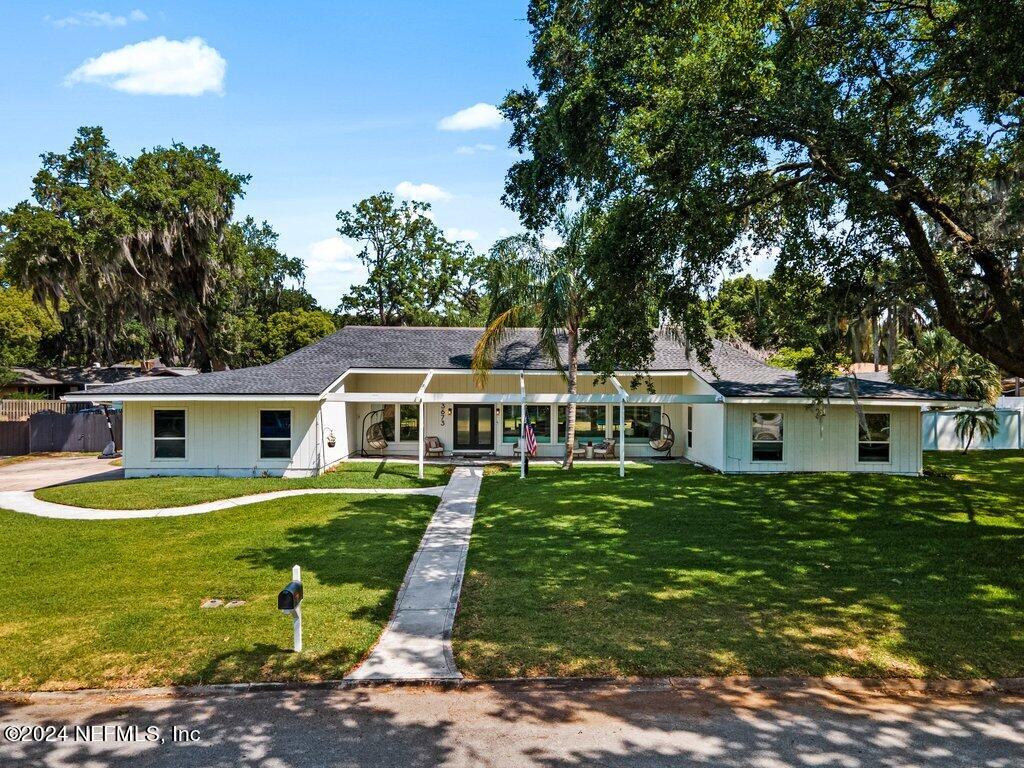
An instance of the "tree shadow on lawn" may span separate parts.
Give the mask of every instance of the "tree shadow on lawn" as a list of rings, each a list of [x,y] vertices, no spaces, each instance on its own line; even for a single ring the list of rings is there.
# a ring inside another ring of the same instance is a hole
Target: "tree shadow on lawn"
[[[720,476],[672,464],[634,470],[625,487],[613,471],[591,468],[572,474],[536,472],[524,482],[505,476],[487,480],[482,494],[456,633],[456,650],[460,663],[475,674],[830,674],[964,677],[1021,674],[1024,669],[1024,637],[1019,633],[1024,610],[1022,501],[952,479],[832,475]],[[990,511],[973,524],[949,500],[959,495]],[[990,514],[1001,503],[1003,516]]]
[[[270,569],[281,573],[281,588],[289,580],[292,566],[298,564],[303,570],[306,649],[302,655],[292,654],[290,624],[276,612],[276,601],[266,621],[281,623],[282,646],[261,643],[222,652],[178,680],[185,683],[233,680],[306,679],[339,678],[358,662],[377,639],[392,610],[397,591],[438,500],[432,497],[408,496],[398,500],[378,497],[345,501],[343,514],[335,515],[320,523],[284,528],[279,544],[244,549],[235,559],[258,570]],[[358,632],[356,638],[344,633]],[[309,641],[319,637],[319,644]]]

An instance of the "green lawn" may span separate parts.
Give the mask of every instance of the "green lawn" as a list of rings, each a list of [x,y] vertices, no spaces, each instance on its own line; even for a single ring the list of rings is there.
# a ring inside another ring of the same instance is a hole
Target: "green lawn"
[[[455,655],[462,671],[477,677],[523,675],[815,675],[977,677],[1024,675],[1024,454],[977,452],[971,455],[927,455],[930,476],[918,478],[837,475],[723,476],[676,464],[633,467],[621,481],[615,468],[578,467],[572,473],[536,466],[524,482],[512,470],[484,479],[455,634]]]
[[[106,509],[150,509],[186,505],[271,491],[302,488],[406,488],[446,485],[452,467],[443,465],[425,465],[424,480],[418,479],[416,463],[378,462],[347,462],[318,477],[300,478],[155,477],[127,480],[113,480],[56,486],[38,490],[35,495],[42,500],[75,506]]]
[[[0,688],[21,690],[162,685],[182,683],[339,678],[371,648],[392,610],[395,594],[437,501],[434,497],[375,497],[303,496],[195,516],[113,521],[67,521],[41,518],[0,510],[0,590],[8,602],[0,618]],[[301,655],[291,654],[292,622],[277,611],[276,597],[297,562],[303,567],[305,648]],[[200,609],[204,598],[247,600],[243,607]]]

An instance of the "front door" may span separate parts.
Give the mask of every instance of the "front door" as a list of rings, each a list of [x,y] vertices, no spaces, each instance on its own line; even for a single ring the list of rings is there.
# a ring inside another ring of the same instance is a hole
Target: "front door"
[[[455,426],[454,449],[459,450],[484,451],[493,451],[494,445],[493,429],[494,419],[494,407],[489,405],[454,405]]]

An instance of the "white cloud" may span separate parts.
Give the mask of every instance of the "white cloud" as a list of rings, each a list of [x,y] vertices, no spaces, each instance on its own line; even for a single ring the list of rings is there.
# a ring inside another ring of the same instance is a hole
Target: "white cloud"
[[[80,82],[99,83],[120,91],[133,94],[178,95],[196,96],[206,93],[223,93],[227,63],[219,53],[198,36],[181,41],[169,40],[163,36],[127,46],[87,60],[66,77],[65,84],[70,86]]]
[[[353,246],[338,236],[334,236],[312,243],[308,248],[308,254],[304,260],[308,271],[311,275],[327,272],[349,272],[357,269],[360,265],[356,257],[356,252]]]
[[[109,12],[89,11],[82,11],[65,17],[54,19],[48,16],[43,19],[58,28],[69,27],[124,27],[130,22],[142,22],[148,19],[147,15],[138,8],[125,15],[116,15]]]
[[[456,148],[455,153],[461,155],[473,155],[482,152],[493,152],[496,147],[492,144],[479,143],[472,145],[464,145]]]
[[[479,240],[480,234],[476,230],[453,227],[445,230],[444,233],[446,238],[450,240],[469,241],[474,241]]]
[[[438,124],[439,129],[447,131],[468,131],[482,129],[490,129],[499,128],[504,122],[504,118],[496,106],[486,103],[479,103],[461,110],[440,120]]]
[[[400,197],[405,199],[429,202],[438,202],[451,200],[452,196],[449,192],[435,185],[427,183],[415,184],[409,181],[401,181],[395,188],[395,193]]]

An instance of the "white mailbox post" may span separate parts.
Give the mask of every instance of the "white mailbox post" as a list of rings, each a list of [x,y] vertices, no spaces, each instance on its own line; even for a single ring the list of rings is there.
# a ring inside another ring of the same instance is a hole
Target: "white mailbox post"
[[[292,571],[292,580],[278,595],[278,607],[284,614],[293,617],[293,646],[295,652],[302,652],[302,627],[301,604],[303,596],[300,565],[294,565]]]

